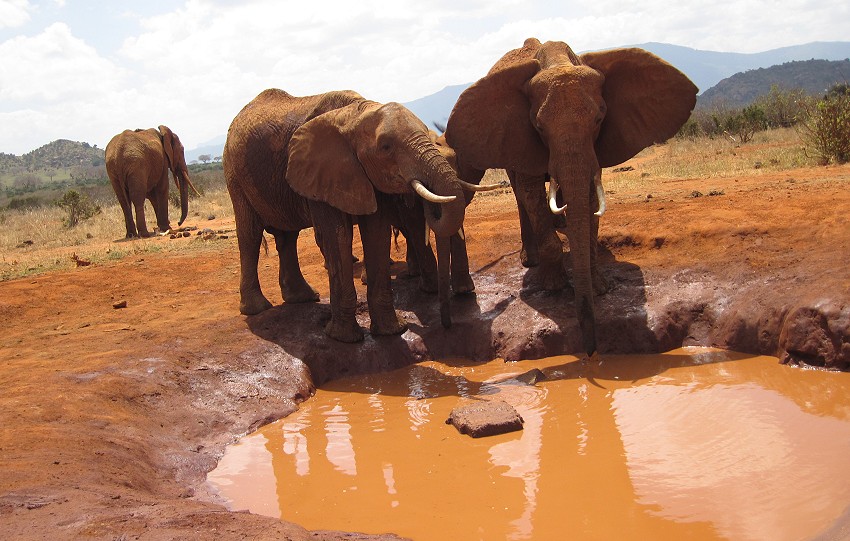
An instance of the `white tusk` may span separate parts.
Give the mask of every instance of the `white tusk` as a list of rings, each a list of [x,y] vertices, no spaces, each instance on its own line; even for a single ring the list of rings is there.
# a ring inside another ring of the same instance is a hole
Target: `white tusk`
[[[461,227],[458,231],[458,235],[461,240],[465,241],[465,233],[462,225]]]
[[[476,192],[481,192],[494,190],[503,187],[503,184],[501,183],[482,185],[478,185],[459,180],[460,185],[462,189],[469,191]]]
[[[596,187],[597,197],[599,206],[598,210],[594,214],[595,216],[600,217],[605,214],[606,208],[606,203],[605,194],[603,186],[601,182],[601,172],[598,172],[594,179]]]
[[[428,201],[434,203],[448,203],[455,200],[457,196],[442,196],[434,194],[423,185],[419,180],[413,179],[411,182],[412,187],[419,196]]]
[[[558,207],[556,201],[556,196],[558,189],[558,185],[554,178],[550,178],[549,185],[548,197],[549,203],[549,208],[553,214],[560,214],[565,213],[567,207],[567,203],[562,207]]]

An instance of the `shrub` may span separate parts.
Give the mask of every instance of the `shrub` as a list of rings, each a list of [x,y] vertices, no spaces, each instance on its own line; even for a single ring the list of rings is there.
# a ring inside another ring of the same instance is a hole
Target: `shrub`
[[[10,210],[15,210],[32,209],[40,207],[42,203],[41,199],[36,196],[27,196],[29,197],[14,198],[9,201],[7,207]]]
[[[54,203],[59,207],[63,209],[67,212],[67,216],[64,222],[68,228],[76,226],[79,222],[95,216],[101,212],[100,206],[93,204],[85,194],[81,194],[75,190],[69,190],[58,200]]]
[[[766,124],[768,128],[792,127],[802,118],[809,96],[803,89],[783,89],[776,85],[772,85],[769,93],[758,97],[753,103],[764,111]]]
[[[816,101],[812,100],[806,104],[805,112],[801,121],[798,125],[798,130],[803,141],[807,156],[816,158],[821,164],[825,165],[831,162],[840,163],[847,163],[850,159],[850,95],[834,87],[823,99]]]

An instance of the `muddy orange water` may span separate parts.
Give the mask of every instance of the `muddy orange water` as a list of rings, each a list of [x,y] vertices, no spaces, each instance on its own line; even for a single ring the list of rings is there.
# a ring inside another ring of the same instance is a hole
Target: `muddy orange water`
[[[610,356],[599,365],[583,365],[570,356],[516,363],[492,362],[482,365],[426,362],[388,373],[342,379],[325,385],[295,413],[233,444],[208,479],[232,507],[294,521],[310,529],[336,529],[374,533],[390,531],[418,540],[475,539],[700,539],[773,540],[808,539],[847,519],[850,496],[850,374],[797,369],[780,365],[772,357],[750,357],[716,350],[687,348],[656,356]],[[513,405],[525,419],[523,431],[474,440],[444,422],[452,408],[467,401],[501,399]],[[536,367],[548,378],[532,386],[509,379]]]

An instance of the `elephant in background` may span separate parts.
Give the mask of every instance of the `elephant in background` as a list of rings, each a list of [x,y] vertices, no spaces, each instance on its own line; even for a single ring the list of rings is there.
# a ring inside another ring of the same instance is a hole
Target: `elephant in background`
[[[150,129],[125,130],[111,139],[105,150],[106,170],[124,215],[127,238],[150,236],[146,225],[144,205],[145,199],[149,200],[154,210],[159,231],[163,233],[169,230],[168,207],[169,169],[173,175],[180,194],[181,215],[178,225],[182,225],[188,213],[188,187],[197,193],[190,179],[184,155],[184,148],[178,136],[166,126],[160,125],[158,130]],[[134,224],[132,211],[135,207],[136,219]]]
[[[280,262],[279,284],[285,303],[318,301],[318,295],[304,278],[296,255],[299,230],[312,226],[329,274],[331,317],[324,333],[341,342],[355,342],[363,339],[363,332],[355,319],[356,295],[353,278],[353,223],[358,223],[367,273],[367,298],[373,335],[401,334],[407,328],[394,309],[389,271],[390,211],[398,194],[416,194],[424,200],[422,211],[429,227],[439,236],[449,237],[460,229],[465,211],[465,195],[455,172],[430,139],[425,125],[404,107],[396,103],[378,104],[348,90],[298,98],[278,89],[265,90],[239,112],[229,128],[223,156],[225,178],[235,214],[241,268],[240,289],[240,312],[254,315],[272,306],[262,292],[256,270],[263,230],[275,236]]]
[[[618,49],[577,55],[564,42],[542,42],[530,37],[521,48],[509,51],[479,80],[461,94],[448,120],[444,136],[457,155],[460,178],[470,182],[479,182],[487,168],[506,168],[518,205],[522,241],[521,262],[527,267],[538,266],[543,288],[553,290],[562,288],[568,283],[563,261],[563,249],[550,213],[564,213],[572,265],[575,307],[582,334],[584,352],[593,357],[597,349],[593,294],[608,289],[595,263],[599,217],[604,209],[604,192],[601,187],[601,168],[623,163],[644,148],[672,137],[689,117],[696,101],[697,87],[679,70],[647,51],[636,48]],[[549,180],[549,205],[545,184]]]

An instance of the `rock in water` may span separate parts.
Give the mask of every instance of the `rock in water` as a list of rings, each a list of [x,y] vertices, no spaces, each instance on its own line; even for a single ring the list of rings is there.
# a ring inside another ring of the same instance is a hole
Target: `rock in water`
[[[473,403],[457,407],[452,410],[446,423],[454,425],[461,434],[467,434],[474,438],[490,436],[519,430],[523,429],[523,419],[511,405],[503,401],[495,401],[481,400]]]
[[[535,385],[539,382],[548,380],[546,376],[540,369],[534,368],[522,374],[503,380],[494,383],[498,385],[505,384],[514,384]]]

